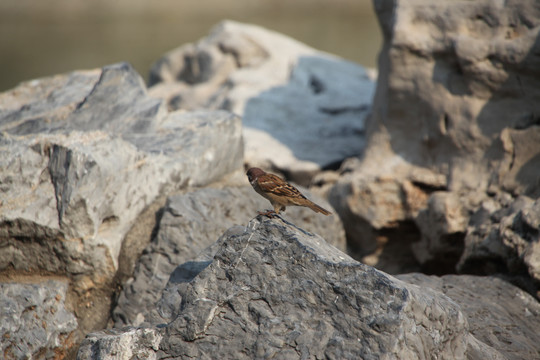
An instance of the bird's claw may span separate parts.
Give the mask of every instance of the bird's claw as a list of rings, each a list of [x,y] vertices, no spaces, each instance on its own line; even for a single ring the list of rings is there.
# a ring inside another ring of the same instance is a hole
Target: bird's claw
[[[258,211],[258,214],[264,216],[268,217],[269,218],[273,218],[278,215],[277,214],[274,210],[269,210],[265,211]]]

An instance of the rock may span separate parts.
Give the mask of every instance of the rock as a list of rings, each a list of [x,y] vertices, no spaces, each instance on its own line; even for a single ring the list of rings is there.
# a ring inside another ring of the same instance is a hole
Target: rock
[[[127,281],[119,297],[117,305],[113,312],[113,319],[117,327],[129,325],[138,326],[144,323],[158,323],[163,321],[155,311],[155,304],[159,299],[173,271],[178,265],[192,260],[220,237],[224,230],[238,224],[246,224],[255,215],[257,210],[262,210],[270,207],[269,202],[256,193],[248,183],[241,187],[226,187],[222,189],[208,188],[169,197],[156,228],[156,234],[151,243],[146,247],[135,268],[132,278]],[[344,251],[346,247],[344,231],[341,222],[337,216],[324,216],[317,214],[306,208],[296,207],[289,207],[283,216],[312,232],[324,235],[329,243]],[[314,198],[324,206],[329,205],[323,200]],[[313,198],[307,191],[301,189],[308,197]],[[247,183],[244,175],[242,180]]]
[[[72,130],[81,131],[101,130],[110,133],[128,133],[135,132],[142,133],[156,127],[159,120],[166,115],[166,108],[160,100],[148,96],[142,79],[127,62],[106,66],[100,70],[82,71],[26,82],[0,96],[0,104],[6,104],[1,113],[0,129],[11,134],[22,135],[49,132],[66,133]]]
[[[2,323],[0,327],[0,348],[4,359],[11,359],[44,358],[42,359],[64,358],[74,345],[73,334],[77,327],[77,320],[73,313],[66,309],[65,302],[68,285],[66,281],[54,280],[50,280],[40,283],[0,283],[0,306],[2,310]]]
[[[163,327],[151,327],[151,338],[162,336],[156,358],[208,357],[249,359],[254,358],[386,358],[391,359],[414,358],[463,358],[467,345],[467,322],[456,304],[445,296],[430,289],[410,285],[356,261],[330,245],[323,239],[280,219],[255,218],[247,227],[237,226],[230,229],[224,234],[214,258],[190,281],[173,284],[179,305],[172,314],[171,321]],[[108,350],[100,355],[100,359],[125,356],[134,352],[119,345],[119,338],[126,335],[125,331],[116,334],[117,340],[112,341],[109,333],[94,334],[83,342],[79,351],[79,359],[97,359],[90,349]],[[134,334],[125,343],[133,341]]]
[[[468,223],[468,218],[489,195],[509,193],[513,196],[521,194],[536,198],[540,195],[540,137],[540,125],[537,114],[540,97],[539,59],[535,54],[539,51],[540,9],[536,1],[526,0],[509,3],[489,1],[466,2],[442,1],[431,3],[424,0],[405,1],[386,0],[377,2],[375,6],[384,36],[384,44],[379,59],[379,76],[371,114],[368,120],[366,148],[359,162],[343,165],[340,171],[343,175],[328,191],[330,202],[343,219],[349,241],[357,247],[363,256],[380,250],[378,238],[391,231],[397,235],[387,243],[399,242],[402,232],[394,230],[418,225],[417,240],[424,239],[415,249],[415,254],[423,265],[436,263],[446,250],[443,237],[462,237],[461,230],[444,235],[444,228],[437,229],[439,220],[431,218],[428,200],[433,192],[446,191],[460,199],[460,224]],[[460,239],[448,248],[448,257],[454,264],[459,256]],[[444,272],[452,265],[444,264],[441,268],[429,270],[437,273]],[[442,237],[433,233],[442,231]]]
[[[415,221],[422,235],[421,241],[413,244],[413,250],[416,258],[425,272],[442,274],[455,272],[455,268],[464,248],[464,240],[469,218],[469,215],[457,196],[454,192],[438,191],[431,194],[425,209],[420,211]]]
[[[418,171],[414,181],[400,179],[399,171],[392,175],[374,175],[357,171],[360,166],[358,162],[346,162],[340,171],[342,175],[327,192],[328,200],[336,210],[344,224],[348,242],[359,258],[394,249],[386,257],[395,258],[391,262],[385,261],[377,255],[375,260],[370,260],[370,264],[388,272],[397,273],[408,270],[412,270],[411,265],[403,263],[403,267],[396,266],[395,259],[406,252],[407,257],[413,257],[410,245],[420,239],[420,235],[413,221],[421,210],[426,207],[429,195],[426,191],[424,180],[421,176],[427,172]],[[432,181],[428,175],[424,176],[428,181]],[[429,192],[437,187],[429,188]],[[407,234],[407,240],[404,235]]]
[[[113,329],[89,334],[82,345],[77,355],[77,359],[81,360],[88,359],[119,359],[116,354],[119,354],[121,359],[144,359],[153,360],[157,359],[156,353],[159,349],[159,345],[162,336],[155,329],[136,329],[132,328],[121,332]],[[89,346],[89,344],[97,344],[99,341],[99,346]]]
[[[484,274],[494,274],[501,273],[532,280],[532,284],[523,284],[531,292],[540,298],[540,245],[540,200],[535,201],[525,196],[521,196],[506,206],[498,208],[498,203],[487,202],[471,217],[471,224],[465,237],[464,250],[457,266],[458,271],[462,273]]]
[[[201,186],[216,180],[227,173],[237,169],[241,163],[242,145],[239,120],[232,120],[233,116],[225,112],[204,111],[188,113],[168,113],[161,100],[148,96],[142,79],[128,63],[121,63],[104,67],[102,70],[75,72],[70,74],[35,80],[23,84],[11,91],[0,95],[0,104],[7,104],[6,109],[0,112],[0,130],[15,135],[25,135],[39,133],[69,134],[73,132],[86,132],[101,131],[118,137],[134,145],[138,150],[157,155],[161,153],[170,157],[177,157],[189,164],[191,155],[187,156],[178,155],[179,151],[192,147],[195,154],[203,153],[205,162],[212,166],[202,166],[199,160],[191,177],[179,176],[175,181],[183,185]],[[192,138],[195,132],[201,133],[201,138]],[[221,136],[214,136],[217,129]],[[210,147],[215,143],[217,148]],[[225,145],[226,149],[218,148]]]
[[[70,125],[64,120],[77,109],[78,105],[84,102],[85,98],[90,94],[98,82],[102,73],[100,69],[85,71],[76,71],[69,74],[58,75],[24,82],[12,90],[0,94],[0,130],[15,134],[23,134],[36,133],[42,130],[50,131],[55,129],[60,131],[62,127],[52,125],[61,122],[63,126]]]
[[[185,45],[168,53],[153,65],[150,76],[150,94],[165,99],[171,109],[226,109],[243,117],[245,145],[245,161],[250,165],[282,172],[298,183],[308,184],[311,177],[323,168],[334,167],[347,157],[359,154],[364,146],[364,120],[369,111],[374,90],[374,83],[371,75],[360,66],[316,50],[280,34],[255,26],[225,21],[212,30],[209,36],[194,44]]]
[[[421,274],[398,275],[398,279],[426,288],[430,288],[443,293],[459,305],[469,324],[470,336],[467,352],[467,359],[502,359],[515,360],[537,358],[540,351],[540,334],[538,330],[538,324],[540,320],[540,305],[533,297],[505,281],[494,277],[483,277],[464,275],[446,275],[442,277],[428,276]]]
[[[160,100],[149,97],[140,76],[126,63],[104,67],[101,71],[79,72],[28,82],[9,92],[0,94],[0,103],[10,104],[1,112],[0,123],[0,247],[0,272],[22,272],[38,276],[46,274],[68,278],[79,326],[73,341],[78,342],[87,331],[102,328],[109,318],[113,283],[123,240],[141,212],[160,195],[192,186],[203,186],[241,168],[243,150],[240,118],[223,111],[208,111],[167,113]]]
[[[423,0],[408,1],[386,0],[377,3],[376,9],[383,31],[385,41],[379,61],[380,76],[373,106],[373,118],[370,123],[366,161],[375,169],[383,162],[398,156],[411,164],[426,168],[445,176],[450,190],[484,191],[498,189],[524,194],[536,192],[540,185],[537,181],[540,169],[538,139],[540,128],[537,116],[540,80],[537,71],[540,61],[535,54],[540,46],[537,40],[540,29],[540,8],[534,0],[514,1],[510,4],[488,1],[461,3],[444,1],[429,5]],[[512,148],[518,141],[520,149]]]
[[[503,161],[500,167],[500,186],[514,195],[519,194],[525,194],[536,198],[540,197],[540,189],[538,178],[539,160],[540,126],[529,126],[524,129],[506,129],[502,131],[501,138],[505,152]],[[493,192],[495,186],[491,186],[489,190]]]

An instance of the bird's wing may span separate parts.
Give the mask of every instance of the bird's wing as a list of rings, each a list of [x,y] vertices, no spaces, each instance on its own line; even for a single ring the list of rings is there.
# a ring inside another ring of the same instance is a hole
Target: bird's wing
[[[274,174],[267,174],[259,176],[258,180],[258,184],[261,189],[262,190],[277,196],[282,196],[292,198],[298,198],[305,199],[305,196],[301,194],[299,190]]]

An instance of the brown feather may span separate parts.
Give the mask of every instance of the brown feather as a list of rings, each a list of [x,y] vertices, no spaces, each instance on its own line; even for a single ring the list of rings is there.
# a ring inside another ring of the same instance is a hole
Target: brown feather
[[[250,168],[247,172],[248,178],[255,191],[270,201],[276,214],[285,210],[287,206],[293,205],[309,207],[313,211],[326,215],[330,215],[332,213],[314,203],[305,197],[299,190],[276,175],[265,172],[258,168]]]
[[[330,215],[331,213],[331,212],[312,202],[309,203],[312,203],[308,205],[309,208],[316,212],[321,213],[325,215]]]
[[[257,180],[259,186],[262,190],[273,194],[278,196],[282,196],[294,198],[300,198],[305,199],[305,196],[300,193],[300,191],[277,176],[273,174],[267,174],[269,173],[259,176]]]

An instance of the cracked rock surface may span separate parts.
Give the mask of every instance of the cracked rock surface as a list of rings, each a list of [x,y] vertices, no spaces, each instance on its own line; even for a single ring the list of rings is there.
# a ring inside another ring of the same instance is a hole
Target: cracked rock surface
[[[113,313],[113,319],[116,327],[164,321],[155,314],[155,306],[173,271],[178,265],[192,260],[221,236],[224,230],[232,226],[246,222],[259,210],[265,209],[270,204],[255,192],[249,184],[242,187],[208,188],[169,197],[155,230],[156,234],[139,259],[132,276],[125,284]],[[337,216],[321,216],[306,208],[296,207],[289,207],[283,217],[291,220],[312,232],[322,234],[329,243],[344,251],[346,247],[345,237],[341,222]],[[329,207],[323,199],[316,199],[317,202]],[[312,198],[308,192],[302,189],[304,193]]]
[[[372,268],[357,262],[329,244],[322,238],[279,218],[269,219],[257,217],[246,226],[236,226],[229,229],[215,245],[216,249],[213,258],[203,257],[177,272],[168,285],[169,298],[161,300],[161,307],[168,305],[169,312],[162,312],[168,319],[165,325],[149,328],[152,339],[161,338],[158,350],[147,342],[140,342],[128,347],[119,346],[119,339],[130,332],[135,336],[141,336],[140,330],[129,329],[112,333],[94,333],[84,340],[78,354],[78,359],[98,359],[91,349],[100,349],[100,360],[151,349],[155,358],[234,358],[241,359],[264,358],[313,358],[374,359],[383,357],[390,359],[416,358],[427,359],[435,357],[451,359],[463,357],[467,346],[468,325],[457,304],[441,293],[407,284]]]

